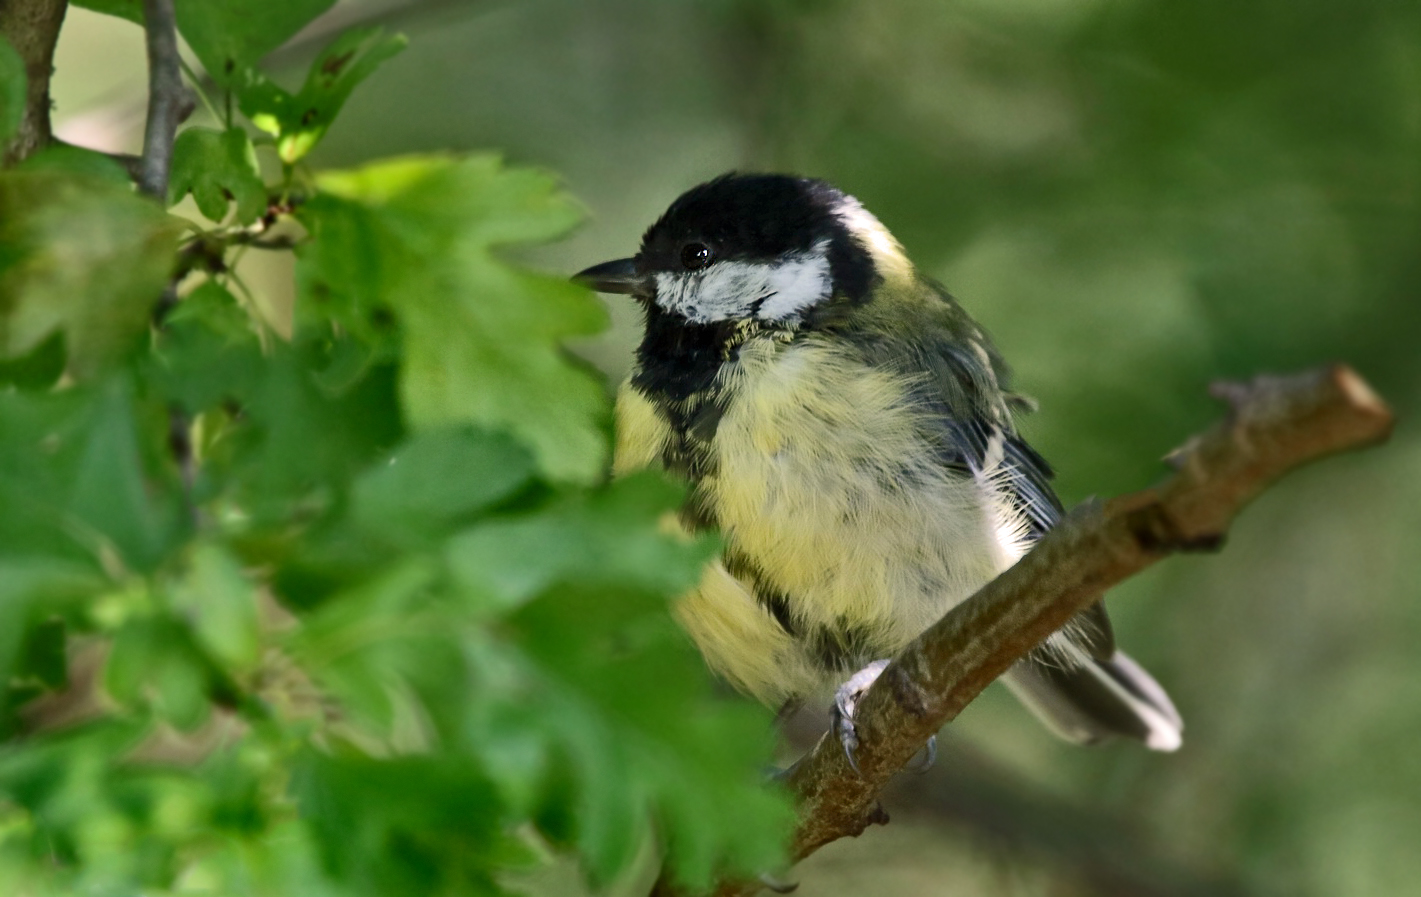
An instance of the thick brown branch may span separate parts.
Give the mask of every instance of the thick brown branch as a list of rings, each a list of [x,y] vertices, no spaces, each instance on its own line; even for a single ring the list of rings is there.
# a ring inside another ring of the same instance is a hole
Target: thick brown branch
[[[24,63],[27,80],[27,91],[24,113],[18,132],[3,148],[2,167],[8,167],[26,158],[51,141],[50,100],[49,89],[53,66],[53,55],[67,6],[67,0],[3,0],[0,4],[0,33],[14,48]]]
[[[1176,473],[1156,487],[1075,513],[1050,532],[1026,557],[930,628],[902,653],[859,704],[856,720],[861,743],[856,756],[861,773],[852,771],[836,738],[824,738],[792,771],[788,783],[799,798],[801,820],[789,853],[797,861],[837,838],[858,834],[882,816],[877,799],[889,779],[993,680],[1066,621],[1098,600],[1106,590],[1174,552],[1218,547],[1231,520],[1245,504],[1289,470],[1331,454],[1379,443],[1391,433],[1392,414],[1358,375],[1342,365],[1289,377],[1260,377],[1250,383],[1215,385],[1213,393],[1231,404],[1227,418],[1171,456]],[[724,882],[718,895],[754,894],[759,882]]]

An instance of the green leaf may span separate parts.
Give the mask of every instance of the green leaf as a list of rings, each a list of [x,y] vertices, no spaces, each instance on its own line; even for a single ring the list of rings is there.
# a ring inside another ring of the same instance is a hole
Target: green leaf
[[[299,760],[291,786],[299,810],[315,831],[326,867],[354,893],[378,895],[441,894],[497,895],[506,893],[490,875],[510,838],[496,790],[477,768],[453,756],[403,757],[379,760],[355,756],[328,756],[307,751]]]
[[[315,510],[308,500],[329,501],[347,489],[353,474],[389,452],[403,435],[399,420],[394,369],[388,364],[372,364],[361,371],[359,376],[333,390],[322,376],[341,344],[351,338],[343,336],[325,340],[303,335],[295,345],[276,344],[267,358],[260,378],[243,399],[243,423],[233,455],[233,478],[246,490],[247,512],[279,519],[292,513],[291,502],[302,503],[304,516]]]
[[[0,393],[0,508],[0,553],[62,557],[91,561],[103,555],[131,570],[145,571],[157,564],[184,530],[177,476],[169,464],[166,444],[167,410],[138,401],[125,377],[118,376],[96,388],[70,389],[48,394]]]
[[[511,432],[533,449],[541,469],[558,480],[592,481],[604,475],[608,402],[598,378],[568,356],[561,343],[571,337],[593,333],[605,325],[605,312],[588,291],[561,278],[530,274],[499,260],[494,250],[513,243],[549,239],[565,232],[577,220],[579,212],[546,175],[526,169],[505,169],[495,157],[431,157],[405,158],[320,177],[321,194],[298,212],[315,239],[299,253],[304,302],[322,302],[358,308],[367,318],[383,309],[397,318],[404,349],[399,390],[406,419],[416,429],[466,422]]]
[[[211,707],[207,695],[211,680],[210,670],[184,628],[166,616],[150,616],[129,621],[115,635],[105,670],[104,685],[109,694],[120,703],[133,706],[151,705],[156,713],[182,730],[191,730],[206,720]]]
[[[532,460],[527,451],[503,434],[488,434],[466,427],[426,431],[415,436],[389,458],[356,482],[353,493],[355,519],[368,528],[403,541],[442,533],[528,484],[533,472]]]
[[[92,396],[88,391],[72,390],[58,393],[38,394],[0,391],[0,469],[0,527],[0,554],[31,557],[60,557],[78,563],[92,556],[66,514],[70,484],[91,409]]]
[[[319,236],[297,249],[298,320],[319,326],[332,322],[374,349],[394,355],[398,347],[396,321],[386,296],[405,265],[410,264],[397,241],[391,238],[379,212],[353,203],[335,203],[319,195],[311,200],[316,208],[297,211],[308,227],[319,227]]]
[[[260,659],[257,594],[235,559],[217,545],[203,544],[193,550],[184,575],[170,587],[172,606],[182,613],[192,630],[197,642],[230,672],[240,674],[252,671]]]
[[[221,0],[176,0],[175,9],[179,29],[208,72],[219,85],[230,86],[236,83],[243,70],[254,66],[266,55],[287,41],[309,22],[332,6],[335,0]]]
[[[0,362],[0,385],[12,385],[21,389],[40,390],[52,386],[63,374],[67,356],[63,331],[56,331],[27,354],[13,360]]]
[[[253,146],[245,131],[236,127],[221,131],[193,126],[179,133],[175,142],[168,202],[175,205],[190,190],[203,216],[217,223],[226,217],[230,202],[236,202],[236,222],[249,225],[265,211],[267,200],[265,187],[261,179]]]
[[[322,138],[355,87],[387,60],[404,49],[408,40],[402,35],[386,35],[382,27],[347,30],[326,47],[312,64],[303,87],[295,96],[283,90],[259,72],[249,71],[239,91],[241,110],[260,128],[276,137],[278,156],[289,165],[304,157]]]
[[[700,657],[665,611],[666,595],[629,586],[579,582],[553,589],[521,608],[507,624],[544,679],[547,692],[536,699],[558,710],[537,721],[575,770],[576,841],[601,882],[622,873],[635,847],[651,836],[650,819],[657,820],[673,873],[694,890],[706,887],[716,872],[728,869],[750,874],[779,866],[793,816],[785,797],[765,785],[757,771],[771,751],[773,728],[768,711],[743,699],[717,698]]]
[[[0,34],[0,143],[7,141],[17,133],[23,119],[27,96],[27,79],[23,60],[4,36]]]
[[[118,549],[124,562],[135,568],[148,571],[158,564],[178,537],[182,526],[176,491],[160,489],[167,484],[148,474],[145,464],[143,438],[153,431],[139,428],[152,422],[140,420],[131,387],[123,377],[106,383],[96,396],[85,432],[76,444],[77,460],[71,471],[67,509],[71,522],[105,538]],[[165,415],[160,426],[168,424]]]
[[[520,517],[479,523],[448,542],[445,558],[454,582],[474,602],[492,603],[512,613],[499,621],[498,632],[515,651],[513,660],[491,648],[474,655],[482,664],[466,734],[514,806],[525,807],[533,794],[546,796],[536,815],[560,828],[570,824],[572,838],[596,882],[606,883],[625,871],[638,849],[658,832],[668,846],[674,874],[694,886],[705,886],[714,874],[728,868],[752,873],[776,867],[792,815],[783,797],[764,787],[758,773],[770,749],[772,730],[767,711],[746,701],[717,699],[701,658],[667,612],[668,604],[696,582],[718,546],[712,538],[688,540],[663,533],[662,520],[682,503],[685,490],[654,474],[640,474]]]
[[[113,364],[146,333],[151,309],[156,305],[174,265],[175,242],[181,226],[152,203],[111,182],[47,170],[15,171],[0,174],[0,359],[24,356],[60,329],[66,334],[70,372],[85,378]]]
[[[32,154],[16,166],[16,170],[31,171],[48,171],[72,175],[95,180],[103,180],[126,190],[130,189],[133,180],[128,171],[116,161],[103,153],[81,147],[60,143],[54,143]]]
[[[125,19],[141,26],[144,22],[143,8],[141,0],[74,0],[74,5],[97,12]]]
[[[450,675],[446,654],[460,627],[459,621],[438,613],[432,605],[432,590],[438,567],[425,557],[411,556],[370,577],[326,602],[289,641],[289,650],[337,701],[352,720],[380,735],[388,735],[394,725],[399,702],[406,702],[411,681],[436,682],[457,688],[458,671]]]
[[[662,533],[659,516],[679,505],[685,490],[654,473],[642,473],[617,481],[589,496],[569,499],[564,505],[540,513],[481,524],[449,540],[446,556],[452,573],[464,587],[491,594],[506,604],[518,604],[560,582],[624,584],[675,596],[689,589],[718,549],[718,541],[707,536],[689,540]],[[607,613],[616,613],[621,604],[610,605]]]
[[[52,558],[0,558],[0,683],[7,683],[27,667],[38,673],[34,666],[39,654],[48,653],[44,647],[52,645],[52,637],[40,635],[38,643],[34,642],[38,628],[48,624],[49,615],[61,612],[74,596],[88,595],[102,586],[102,578],[78,565]],[[48,682],[55,667],[46,663],[41,677]]]
[[[30,629],[19,668],[20,676],[30,675],[35,677],[47,687],[55,689],[64,687],[68,682],[66,651],[66,625],[61,618],[50,618],[39,623]]]
[[[264,361],[254,323],[233,294],[215,280],[208,280],[184,297],[167,316],[163,329],[157,336],[154,351],[145,359],[144,374],[162,395],[178,403],[193,415],[207,410],[225,399],[246,400],[262,377]]]

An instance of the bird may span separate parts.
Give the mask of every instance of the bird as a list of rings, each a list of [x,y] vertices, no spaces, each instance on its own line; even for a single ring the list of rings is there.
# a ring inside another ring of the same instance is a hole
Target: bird
[[[600,292],[630,295],[644,312],[644,327],[631,370],[616,394],[614,476],[653,467],[683,482],[689,490],[677,516],[686,530],[718,530],[724,549],[674,611],[715,674],[769,706],[789,707],[831,695],[846,750],[853,761],[853,706],[887,662],[936,620],[1016,562],[1064,515],[1049,465],[1018,433],[1013,415],[1032,403],[1010,390],[1008,367],[987,333],[943,286],[916,267],[896,238],[862,203],[823,180],[785,174],[730,173],[688,189],[645,231],[637,255],[589,267],[574,278]],[[1125,737],[1162,752],[1181,746],[1183,721],[1166,692],[1139,664],[1118,648],[1103,604],[1097,602],[1003,674],[1005,684],[1053,733],[1080,745]]]

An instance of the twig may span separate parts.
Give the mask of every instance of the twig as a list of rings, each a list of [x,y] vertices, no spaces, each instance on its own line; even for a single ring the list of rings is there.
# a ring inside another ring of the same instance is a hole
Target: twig
[[[224,274],[236,267],[235,261],[228,261],[227,249],[238,247],[270,251],[289,251],[303,244],[304,239],[292,234],[266,235],[276,217],[270,216],[249,227],[235,230],[202,232],[179,249],[173,282],[180,282],[193,271],[205,271],[212,274]]]
[[[49,92],[55,46],[67,7],[67,0],[3,0],[0,4],[0,34],[13,46],[25,65],[27,81],[27,92],[24,112],[19,129],[14,137],[0,149],[0,165],[8,167],[21,161],[48,144],[52,136],[50,115],[51,103]]]
[[[1158,486],[1074,513],[1049,533],[1027,556],[927,630],[893,662],[859,703],[857,717],[859,774],[850,769],[836,737],[826,737],[789,773],[788,784],[799,800],[801,820],[788,853],[796,861],[838,838],[856,835],[884,816],[877,800],[888,780],[997,676],[1116,584],[1172,553],[1218,547],[1232,518],[1255,496],[1288,471],[1331,454],[1379,443],[1388,437],[1394,419],[1383,401],[1351,369],[1340,365],[1289,377],[1259,377],[1251,383],[1219,385],[1212,391],[1231,405],[1227,418],[1171,456],[1177,472]],[[715,893],[721,897],[754,894],[762,885],[755,881],[725,881]],[[677,890],[663,879],[654,893],[672,895]]]
[[[140,190],[165,202],[177,125],[191,112],[193,103],[181,78],[173,0],[144,0],[144,8],[149,75],[149,96],[147,120],[145,131]]]
[[[177,127],[193,110],[195,102],[182,80],[173,0],[143,0],[149,75],[148,111],[138,183],[141,191],[166,204]],[[185,413],[176,405],[169,409],[169,448],[182,477],[184,501],[192,527],[197,528],[202,520],[193,497],[195,460],[189,432],[191,423]],[[153,311],[153,323],[161,328],[178,301],[177,275],[166,286]]]

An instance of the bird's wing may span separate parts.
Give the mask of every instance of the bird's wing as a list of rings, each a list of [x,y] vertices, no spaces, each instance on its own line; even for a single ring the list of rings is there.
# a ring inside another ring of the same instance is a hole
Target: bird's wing
[[[921,398],[935,409],[944,430],[943,463],[969,476],[990,475],[998,493],[1027,524],[1029,539],[1033,544],[1061,519],[1065,510],[1051,483],[1054,473],[1047,461],[1015,431],[1006,394],[1000,384],[1007,372],[985,334],[978,330],[972,336],[983,342],[980,351],[958,345],[936,347],[922,363],[930,373],[923,386],[929,393]],[[1113,656],[1116,648],[1110,621],[1103,605],[1097,604],[1078,614],[1071,629],[1072,638],[1090,657],[1104,662]]]
[[[1145,670],[1117,648],[1105,604],[1098,602],[1075,616],[1065,630],[1052,638],[1052,647],[1036,649],[1012,667],[1003,679],[1022,702],[1058,735],[1079,743],[1092,743],[1117,735],[1139,740],[1154,750],[1174,751],[1181,742],[1182,720],[1167,694]],[[1043,536],[1065,513],[1051,485],[1052,472],[1047,462],[1014,431],[1009,420],[982,409],[990,406],[990,396],[958,406],[957,415],[945,420],[954,454],[944,461],[973,475],[988,472],[1000,493],[1027,522],[1032,543]],[[974,381],[971,377],[957,377],[957,390]]]
[[[1051,484],[1052,470],[1015,430],[1007,369],[988,336],[939,285],[929,281],[930,294],[919,294],[918,320],[907,320],[891,335],[862,343],[873,365],[898,367],[918,385],[914,399],[941,428],[941,463],[969,477],[986,477],[1025,522],[1030,540],[1035,542],[1060,520],[1065,511]],[[1103,604],[1098,603],[1079,614],[1045,646],[1028,654],[1003,678],[1023,702],[1055,732],[1077,742],[1091,742],[1112,736],[1135,737],[1154,749],[1171,750],[1179,745],[1182,723],[1169,698],[1149,674],[1116,648],[1112,629]]]

